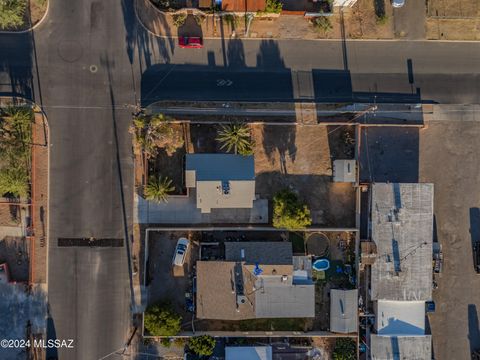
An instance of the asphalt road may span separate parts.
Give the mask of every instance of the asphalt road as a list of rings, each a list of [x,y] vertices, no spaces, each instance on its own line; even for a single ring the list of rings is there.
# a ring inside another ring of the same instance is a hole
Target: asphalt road
[[[0,93],[29,97],[42,105],[47,114],[51,129],[49,268],[50,335],[60,339],[75,339],[75,350],[59,350],[59,359],[98,359],[122,348],[129,335],[131,294],[128,272],[128,247],[119,248],[57,248],[56,241],[59,237],[82,238],[88,237],[129,239],[132,222],[133,169],[130,138],[127,130],[131,117],[131,107],[136,101],[147,104],[158,99],[217,99],[272,100],[313,99],[330,102],[347,100],[406,101],[461,103],[479,103],[479,74],[480,46],[474,43],[379,42],[297,41],[232,41],[206,40],[204,50],[178,49],[174,40],[153,38],[135,23],[132,0],[70,1],[50,0],[49,18],[32,33],[20,35],[0,35]]]

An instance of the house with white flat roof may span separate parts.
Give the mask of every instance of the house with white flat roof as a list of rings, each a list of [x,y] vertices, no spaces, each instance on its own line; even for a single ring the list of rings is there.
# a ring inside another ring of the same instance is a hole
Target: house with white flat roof
[[[254,157],[230,154],[186,154],[185,179],[187,188],[195,188],[196,192],[197,207],[204,213],[210,213],[212,208],[252,208],[255,197],[255,178]]]

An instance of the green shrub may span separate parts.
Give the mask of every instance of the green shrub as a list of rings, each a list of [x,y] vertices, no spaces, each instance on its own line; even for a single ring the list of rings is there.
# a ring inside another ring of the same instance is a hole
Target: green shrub
[[[179,13],[177,14],[173,14],[172,16],[174,25],[177,27],[183,26],[187,18],[187,14],[185,13]]]
[[[388,15],[384,14],[383,14],[379,16],[376,16],[376,23],[379,25],[383,25],[387,23],[389,19]]]
[[[16,167],[8,167],[0,169],[0,196],[8,195],[16,197],[28,197],[29,193],[29,177],[27,169],[23,166],[18,166]]]
[[[27,0],[0,0],[0,28],[6,29],[7,28],[16,28],[22,26],[24,23],[24,17],[27,5]]]
[[[309,210],[306,205],[300,202],[296,194],[286,189],[276,194],[273,199],[273,226],[277,228],[284,228],[290,230],[297,230],[305,228],[307,226],[311,225],[312,221]]]
[[[183,338],[178,337],[174,339],[174,342],[175,346],[180,347],[184,347],[187,342],[188,341],[184,338]]]
[[[200,356],[209,356],[213,353],[215,346],[216,342],[214,338],[208,335],[204,335],[200,336],[189,338],[188,346],[191,351]]]
[[[148,332],[150,334],[154,336],[176,336],[180,331],[182,318],[179,314],[175,313],[171,304],[167,302],[162,302],[149,306],[145,312],[144,317],[144,322],[145,328]]]
[[[0,162],[2,166],[0,173],[0,195],[7,195],[17,197],[25,197],[29,196],[30,178],[32,131],[33,111],[28,107],[17,107],[11,106],[0,110]]]
[[[239,17],[234,14],[227,14],[223,16],[223,20],[233,29],[234,29],[238,26],[239,22]]]
[[[335,347],[333,353],[333,360],[356,360],[356,344],[354,340],[350,338],[338,338],[335,343]]]
[[[160,339],[160,344],[164,347],[168,348],[171,347],[171,343],[170,338],[164,338]]]
[[[324,16],[318,16],[320,17],[315,17],[311,22],[314,28],[319,31],[326,33],[327,33],[334,28],[333,27],[329,18],[330,17]]]
[[[283,4],[278,0],[267,0],[265,10],[257,12],[260,14],[267,14],[272,13],[277,14],[281,13],[283,6]]]

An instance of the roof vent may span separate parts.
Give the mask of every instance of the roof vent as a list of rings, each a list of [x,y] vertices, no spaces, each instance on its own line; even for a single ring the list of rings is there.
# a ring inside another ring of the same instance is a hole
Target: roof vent
[[[244,295],[237,295],[236,300],[237,302],[237,306],[242,305],[247,303],[247,297]]]

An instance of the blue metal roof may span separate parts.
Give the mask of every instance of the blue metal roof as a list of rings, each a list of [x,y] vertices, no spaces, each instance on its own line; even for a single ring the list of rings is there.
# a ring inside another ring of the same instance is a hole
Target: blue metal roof
[[[255,180],[254,160],[254,156],[246,156],[230,154],[186,154],[186,170],[196,170],[196,181],[217,181],[240,180]]]

